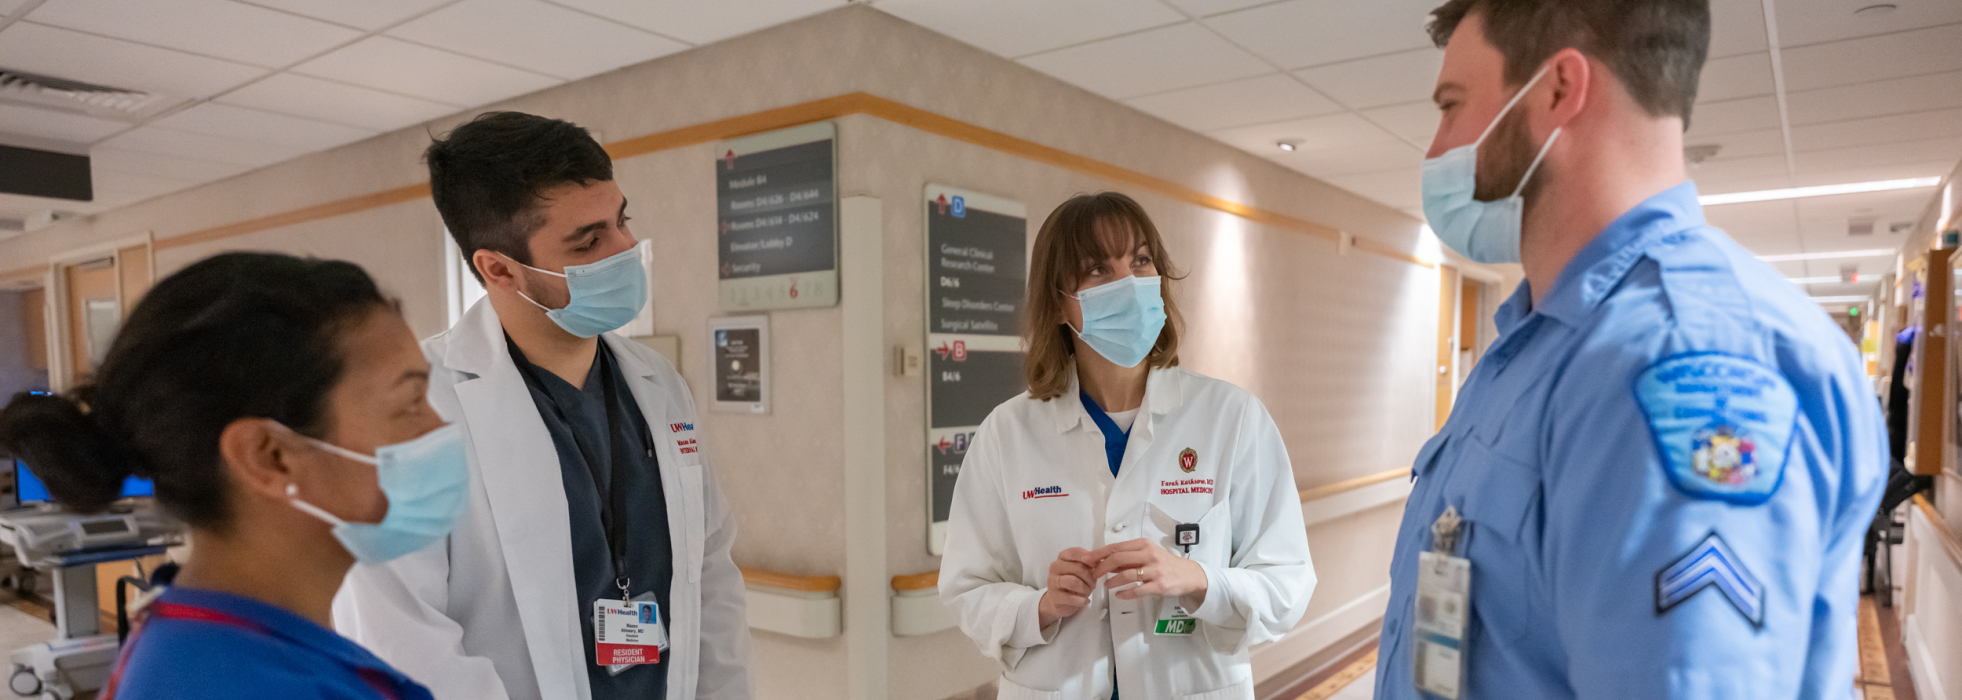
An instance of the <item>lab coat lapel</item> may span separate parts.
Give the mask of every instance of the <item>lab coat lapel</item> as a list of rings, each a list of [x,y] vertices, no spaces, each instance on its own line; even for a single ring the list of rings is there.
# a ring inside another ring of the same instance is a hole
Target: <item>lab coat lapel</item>
[[[461,331],[446,353],[445,363],[471,376],[456,383],[456,390],[506,566],[524,635],[541,689],[573,688],[579,698],[589,697],[571,554],[569,517],[556,450],[523,379],[510,356],[502,328],[487,298],[474,305],[459,324]],[[559,695],[548,691],[547,699]]]
[[[701,454],[693,421],[697,418],[681,413],[667,392],[685,391],[684,387],[670,386],[662,378],[674,374],[657,372],[641,355],[647,349],[631,340],[608,333],[600,336],[608,345],[652,434],[669,522],[674,578],[670,585],[671,609],[668,614],[672,649],[665,663],[696,658],[701,630],[698,587],[700,583],[705,534]],[[670,697],[693,697],[696,667],[679,662],[669,669]],[[686,440],[696,451],[688,455],[682,455],[679,440]]]

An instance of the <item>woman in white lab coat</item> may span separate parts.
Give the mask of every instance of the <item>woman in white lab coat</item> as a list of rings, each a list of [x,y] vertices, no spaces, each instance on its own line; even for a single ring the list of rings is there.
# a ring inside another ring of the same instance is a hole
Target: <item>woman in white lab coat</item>
[[[940,596],[959,612],[962,629],[1002,668],[1001,700],[1173,700],[1253,699],[1249,646],[1282,636],[1301,619],[1315,582],[1291,468],[1279,431],[1260,402],[1240,388],[1177,367],[1180,321],[1170,282],[1177,279],[1161,237],[1140,206],[1124,194],[1075,196],[1051,214],[1038,234],[1029,275],[1026,373],[1030,391],[995,408],[975,435],[955,491],[940,579]]]

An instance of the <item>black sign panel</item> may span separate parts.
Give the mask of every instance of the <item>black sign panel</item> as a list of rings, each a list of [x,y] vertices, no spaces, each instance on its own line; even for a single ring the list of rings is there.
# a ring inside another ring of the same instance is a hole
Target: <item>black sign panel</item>
[[[718,268],[720,307],[725,310],[739,310],[829,306],[837,301],[837,214],[835,126],[826,121],[734,140],[718,145],[716,165]]]
[[[930,548],[938,554],[940,530],[949,516],[954,485],[977,427],[995,407],[1025,391],[1021,334],[1026,313],[1027,225],[1024,207],[1010,200],[929,184],[926,194],[927,371],[928,415]]]

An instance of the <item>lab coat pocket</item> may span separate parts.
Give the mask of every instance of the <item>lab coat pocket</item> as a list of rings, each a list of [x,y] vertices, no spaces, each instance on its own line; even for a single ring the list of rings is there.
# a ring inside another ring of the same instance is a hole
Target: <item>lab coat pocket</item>
[[[1225,568],[1231,566],[1232,523],[1230,501],[1222,500],[1211,507],[1197,522],[1199,529],[1199,543],[1192,546],[1187,556],[1194,561],[1218,568]],[[1184,523],[1163,510],[1156,503],[1149,504],[1145,534],[1170,552],[1185,553],[1176,540],[1176,527]]]
[[[683,550],[687,553],[687,580],[693,583],[699,583],[703,566],[706,516],[703,467],[697,462],[683,464],[679,471],[679,481],[682,489],[683,517],[683,526],[680,532],[671,533],[671,537],[678,537],[682,540]]]
[[[1197,694],[1178,696],[1179,700],[1252,700],[1256,697],[1251,680],[1245,680],[1227,687],[1212,691]]]
[[[1467,441],[1459,463],[1454,466],[1447,501],[1455,503],[1470,526],[1469,538],[1462,541],[1460,554],[1472,560],[1472,614],[1475,628],[1501,641],[1514,641],[1531,631],[1543,594],[1534,578],[1531,554],[1536,546],[1526,531],[1527,522],[1538,508],[1541,492],[1536,470],[1494,450],[1475,436]]]
[[[998,689],[996,696],[997,700],[1060,700],[1063,694],[1059,691],[1043,691],[1019,685],[1009,680],[1004,676],[999,680]]]

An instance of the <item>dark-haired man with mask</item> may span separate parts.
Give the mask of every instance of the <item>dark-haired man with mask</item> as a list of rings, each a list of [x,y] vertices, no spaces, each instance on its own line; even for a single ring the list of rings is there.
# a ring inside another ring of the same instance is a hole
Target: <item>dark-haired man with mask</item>
[[[614,181],[610,158],[585,130],[568,122],[513,112],[492,112],[458,127],[426,151],[435,205],[487,295],[446,332],[423,343],[431,371],[430,402],[465,432],[474,472],[470,501],[447,542],[384,565],[356,567],[336,602],[336,627],[430,687],[438,700],[641,700],[749,697],[747,628],[742,577],[729,556],[735,528],[698,441],[695,407],[683,380],[663,356],[612,332],[637,317],[648,297],[640,242],[628,231],[627,201]]]
[[[1816,305],[1721,232],[1706,225],[1683,162],[1682,141],[1710,37],[1708,0],[1453,0],[1433,11],[1432,36],[1446,52],[1434,96],[1443,117],[1422,175],[1425,216],[1445,244],[1480,263],[1522,262],[1527,279],[1495,317],[1501,334],[1469,378],[1445,427],[1420,451],[1392,566],[1392,595],[1382,632],[1377,698],[1845,698],[1852,688],[1860,539],[1879,497],[1886,460],[1883,423],[1856,350]]]

